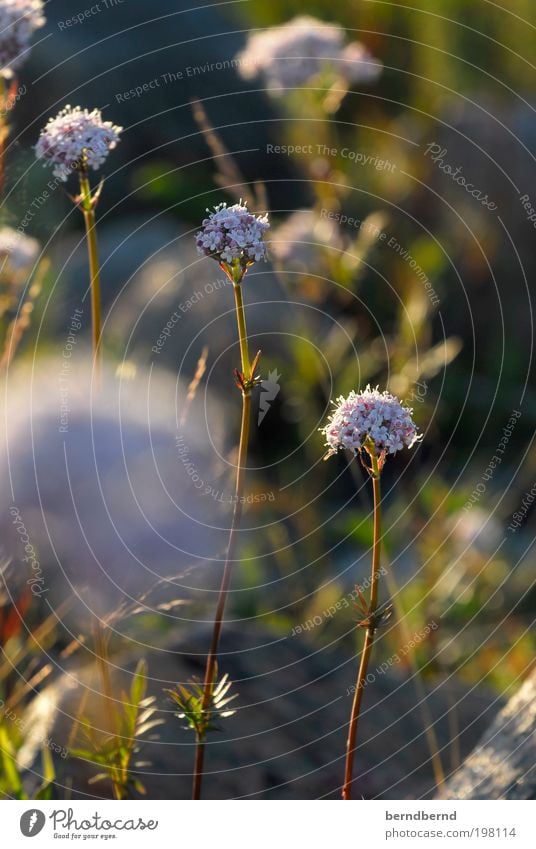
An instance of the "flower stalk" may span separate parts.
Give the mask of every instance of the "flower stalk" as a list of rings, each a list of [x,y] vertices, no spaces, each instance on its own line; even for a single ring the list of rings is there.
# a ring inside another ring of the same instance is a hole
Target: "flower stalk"
[[[235,304],[239,337],[242,372],[247,383],[251,380],[251,365],[250,363],[245,315],[242,293],[241,282],[233,283],[233,287],[235,298]]]
[[[80,185],[80,206],[84,216],[89,264],[92,326],[92,347],[97,384],[100,383],[102,354],[101,344],[102,328],[100,267],[96,226],[95,208],[98,200],[99,192],[92,196],[87,170],[83,169],[79,171]]]
[[[237,373],[237,386],[241,389],[242,405],[240,436],[235,485],[235,499],[224,568],[220,586],[210,648],[208,653],[203,686],[202,713],[208,725],[217,669],[217,659],[220,639],[236,548],[237,532],[241,522],[245,480],[245,469],[247,458],[251,410],[251,394],[254,383],[254,370],[250,363],[247,331],[241,285],[241,280],[235,275],[229,275],[233,283],[241,357],[241,373]],[[192,799],[197,800],[201,798],[206,740],[206,726],[197,733],[192,792]],[[255,368],[259,359],[260,351],[254,362]]]
[[[217,663],[220,639],[229,589],[244,501],[245,474],[248,450],[252,391],[258,381],[255,374],[261,351],[250,361],[248,337],[242,291],[242,285],[248,270],[255,262],[266,259],[266,246],[263,236],[269,228],[268,215],[258,216],[251,213],[242,201],[229,207],[224,202],[217,205],[202,222],[202,227],[196,235],[196,245],[199,254],[216,260],[233,285],[241,362],[241,370],[235,369],[235,382],[241,394],[242,406],[239,447],[235,483],[234,506],[225,559],[212,631],[212,637],[207,659],[203,684],[193,682],[189,689],[182,687],[175,696],[175,700],[182,708],[182,715],[188,717],[188,726],[196,732],[196,743],[192,793],[194,801],[201,798],[207,732],[215,728],[214,717],[230,715],[228,711],[221,711],[222,682],[217,683]]]
[[[381,538],[381,487],[380,478],[381,472],[377,454],[375,449],[371,449],[371,466],[369,472],[373,486],[373,509],[374,513],[372,562],[370,588],[370,598],[364,644],[357,677],[350,719],[346,750],[345,775],[342,796],[343,800],[351,800],[352,796],[353,769],[359,717],[361,708],[363,692],[368,670],[377,624],[378,597],[380,570]]]
[[[9,133],[9,129],[7,117],[8,107],[8,95],[6,83],[4,78],[0,76],[0,198],[3,198],[5,183],[5,155],[6,143]]]
[[[92,329],[92,350],[96,387],[100,390],[102,370],[102,352],[101,341],[102,331],[100,265],[97,237],[95,209],[99,198],[102,182],[94,195],[92,192],[84,157],[79,171],[80,191],[78,202],[84,217],[89,264]],[[110,733],[114,733],[116,722],[114,699],[109,670],[108,640],[102,624],[98,619],[93,621],[93,635],[94,647],[103,690],[103,694],[110,723]],[[112,783],[115,799],[122,799],[120,784],[114,779],[112,773]]]

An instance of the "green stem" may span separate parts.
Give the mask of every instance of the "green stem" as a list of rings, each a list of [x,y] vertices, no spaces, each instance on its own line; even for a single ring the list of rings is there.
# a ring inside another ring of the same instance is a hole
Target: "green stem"
[[[100,265],[96,229],[95,206],[86,169],[79,172],[80,184],[80,200],[85,223],[89,261],[92,326],[92,344],[96,383],[99,388],[101,379],[101,337],[102,333],[101,316]],[[110,723],[110,733],[114,733],[116,721],[113,694],[108,666],[108,650],[102,627],[100,622],[94,622],[94,636],[95,650],[103,688],[103,694]],[[112,782],[115,798],[120,800],[121,794],[116,782],[112,777]]]
[[[96,228],[95,207],[86,170],[80,172],[81,205],[85,223],[89,261],[92,325],[92,343],[95,369],[97,382],[100,382],[102,353],[101,346],[102,327],[101,310],[101,299],[100,266]]]
[[[234,283],[233,286],[235,298],[237,322],[238,326],[242,370],[246,382],[251,379],[251,367],[249,355],[247,333],[241,283]]]
[[[369,615],[370,626],[366,629],[364,645],[358,672],[349,726],[346,751],[345,777],[342,792],[342,800],[351,800],[352,796],[353,768],[359,717],[361,708],[363,692],[374,640],[375,628],[373,623],[378,604],[378,587],[380,572],[381,533],[381,500],[380,471],[377,457],[375,451],[371,455],[371,474],[373,485],[374,513],[373,547],[371,577]]]
[[[213,692],[219,644],[237,542],[237,531],[241,522],[245,481],[245,469],[247,458],[251,407],[250,364],[245,314],[240,284],[234,284],[237,319],[240,343],[242,369],[245,379],[246,388],[242,392],[242,409],[238,464],[236,474],[234,510],[229,536],[225,563],[219,593],[213,628],[212,638],[206,665],[202,706],[203,716],[208,717]],[[205,734],[197,736],[192,793],[192,799],[197,800],[201,798],[202,781],[204,772]]]

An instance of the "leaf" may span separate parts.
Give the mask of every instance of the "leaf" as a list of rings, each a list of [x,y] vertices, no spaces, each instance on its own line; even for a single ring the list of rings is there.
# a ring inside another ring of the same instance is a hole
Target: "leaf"
[[[155,714],[156,710],[154,707],[150,707],[140,713],[137,718],[137,724],[140,725],[150,719]]]
[[[11,794],[20,799],[24,798],[24,791],[21,777],[16,764],[15,753],[9,736],[5,727],[0,726],[0,745],[3,767]]]
[[[88,780],[88,785],[92,785],[99,782],[103,780],[108,780],[109,777],[107,773],[100,773],[93,776]]]
[[[191,681],[188,688],[181,684],[176,685],[175,690],[165,690],[179,708],[178,718],[186,720],[186,727],[194,731],[199,739],[203,739],[207,731],[215,731],[220,730],[215,721],[218,718],[226,718],[234,714],[235,710],[222,710],[226,705],[235,698],[237,694],[226,697],[232,685],[226,673],[214,686],[210,703],[207,708],[203,710],[204,692],[204,686],[197,681]],[[217,678],[217,668],[213,677]]]
[[[42,751],[43,777],[44,781],[51,784],[55,779],[55,773],[54,764],[53,760],[52,755],[48,747],[44,747]]]
[[[132,780],[132,784],[135,790],[142,795],[146,795],[146,789],[142,782],[135,778]]]
[[[161,725],[165,724],[163,719],[156,719],[145,723],[136,729],[136,736],[140,737],[148,731],[156,727],[163,726]]]
[[[48,784],[42,786],[38,791],[35,796],[35,800],[44,801],[49,801],[53,799],[53,784]]]
[[[84,760],[92,760],[93,756],[91,752],[85,749],[80,749],[74,748],[70,750],[70,756],[78,758]]]
[[[146,661],[142,659],[139,662],[137,666],[133,682],[131,688],[131,703],[138,706],[142,699],[145,697],[147,684],[146,680],[147,676],[147,665]]]
[[[53,788],[55,777],[55,770],[52,755],[49,749],[45,746],[42,751],[43,777],[43,782],[36,795],[35,798],[39,800],[51,800],[53,797]]]

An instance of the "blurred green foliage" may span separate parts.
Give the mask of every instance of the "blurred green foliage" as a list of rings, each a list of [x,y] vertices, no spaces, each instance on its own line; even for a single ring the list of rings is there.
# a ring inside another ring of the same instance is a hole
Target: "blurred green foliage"
[[[370,497],[351,471],[343,472],[343,458],[318,466],[321,445],[311,435],[326,411],[331,389],[324,384],[323,367],[308,341],[318,339],[327,362],[336,367],[335,395],[369,382],[384,385],[411,403],[426,435],[417,460],[396,459],[388,470],[386,551],[392,559],[388,594],[396,593],[406,628],[413,633],[433,618],[441,622],[439,630],[415,652],[426,676],[458,675],[471,683],[483,681],[503,692],[515,686],[532,665],[536,643],[533,626],[532,579],[528,557],[513,540],[506,539],[504,523],[534,473],[534,453],[520,479],[505,493],[519,456],[531,439],[536,401],[532,387],[524,397],[524,415],[505,462],[477,505],[465,508],[510,414],[522,395],[528,347],[510,345],[499,363],[498,339],[488,328],[498,325],[490,293],[476,308],[476,350],[467,303],[455,277],[460,262],[471,301],[471,287],[488,273],[485,256],[500,264],[503,247],[486,219],[460,198],[457,207],[478,232],[475,244],[438,214],[438,202],[423,216],[423,197],[416,178],[430,182],[430,166],[409,142],[429,143],[443,121],[457,120],[462,104],[483,103],[493,112],[516,105],[513,90],[521,97],[534,93],[534,76],[529,68],[534,30],[531,0],[503,4],[460,0],[404,3],[355,0],[334,5],[323,0],[252,0],[242,12],[247,27],[276,25],[303,13],[340,23],[384,62],[385,72],[374,88],[350,92],[332,118],[322,114],[321,99],[302,92],[273,102],[282,115],[301,117],[278,125],[278,144],[324,143],[337,154],[294,158],[298,176],[309,180],[317,217],[327,208],[364,222],[377,215],[379,229],[395,237],[425,272],[440,300],[441,319],[422,282],[398,254],[357,228],[347,227],[316,250],[307,268],[280,263],[279,274],[291,295],[328,311],[345,330],[328,332],[319,318],[302,319],[291,345],[292,376],[285,379],[277,412],[287,428],[258,438],[256,449],[264,460],[274,461],[279,445],[300,444],[303,450],[287,460],[283,481],[275,470],[264,484],[274,489],[314,467],[314,494],[323,491],[332,520],[324,525],[322,499],[302,505],[308,486],[280,496],[270,517],[275,524],[281,513],[293,517],[268,531],[276,565],[285,588],[294,587],[294,606],[279,597],[248,594],[239,603],[240,615],[261,615],[282,632],[329,609],[369,567],[359,556],[371,546]],[[354,615],[344,610],[310,631],[314,642],[355,641]],[[395,172],[360,167],[339,152],[346,146],[397,163]],[[260,583],[261,553],[252,551],[248,567],[242,570],[241,583]],[[380,644],[384,657],[394,653],[402,638],[394,622]],[[520,311],[507,315],[512,302],[503,286],[497,294],[505,300],[509,336],[519,328]],[[276,353],[265,352],[264,370],[283,367]],[[359,575],[352,569],[352,551],[359,560]],[[423,397],[416,397],[417,386],[425,386]]]

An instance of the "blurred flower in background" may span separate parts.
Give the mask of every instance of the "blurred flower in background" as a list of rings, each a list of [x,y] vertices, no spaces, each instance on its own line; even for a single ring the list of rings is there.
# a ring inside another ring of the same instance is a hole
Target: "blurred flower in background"
[[[41,246],[39,241],[9,227],[2,227],[0,231],[0,370],[9,364],[29,325],[35,302],[41,290],[42,279],[48,267],[46,260],[39,261]]]
[[[222,445],[225,418],[220,406],[207,394],[191,403],[190,420],[177,431],[176,378],[162,369],[151,375],[140,367],[134,377],[115,376],[115,370],[104,367],[101,392],[92,392],[92,372],[84,361],[84,349],[77,320],[56,357],[42,360],[32,371],[16,363],[6,382],[3,413],[6,418],[6,438],[0,453],[0,467],[13,469],[14,499],[39,558],[43,577],[42,594],[58,605],[68,598],[78,628],[95,610],[102,616],[145,592],[163,578],[168,591],[172,581],[185,597],[194,597],[198,581],[203,589],[218,565],[214,558],[225,538],[218,521],[225,507],[212,494],[225,489],[225,470],[211,452],[211,444]],[[0,495],[0,530],[6,555],[20,566],[18,578],[32,579],[31,563],[19,561],[23,553],[9,509],[11,494],[5,489]],[[205,405],[210,419],[210,431],[201,427]],[[179,385],[181,399],[186,396],[186,386]],[[187,572],[185,580],[176,577]]]
[[[318,269],[326,266],[326,250],[342,251],[344,244],[343,236],[336,222],[320,216],[315,211],[303,209],[292,213],[274,232],[271,241],[271,252],[276,260],[286,269],[305,273],[314,271],[318,274]]]
[[[345,34],[343,28],[336,24],[326,23],[309,16],[299,16],[284,24],[255,33],[250,36],[245,49],[238,56],[240,73],[245,80],[262,75],[269,90],[277,93],[311,83],[318,78],[324,80],[326,89],[339,78],[349,83],[367,83],[375,81],[381,73],[382,64],[372,56],[366,47],[357,41],[345,46]]]
[[[10,280],[21,272],[28,272],[34,264],[40,252],[40,244],[37,240],[9,227],[3,227],[0,231],[0,280]]]
[[[19,68],[29,51],[30,41],[35,31],[45,25],[44,8],[43,0],[3,0],[0,4],[0,75],[7,79],[13,76],[13,71]]]

